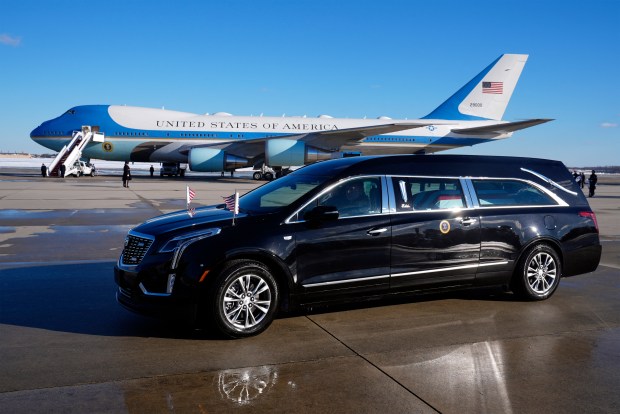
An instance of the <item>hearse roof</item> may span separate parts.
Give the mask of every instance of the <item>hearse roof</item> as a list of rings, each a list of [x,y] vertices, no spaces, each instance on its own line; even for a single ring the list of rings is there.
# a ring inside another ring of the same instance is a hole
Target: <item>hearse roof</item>
[[[552,160],[520,157],[456,155],[386,155],[388,156],[352,157],[311,164],[303,169],[304,173],[333,176],[338,175],[380,174],[395,175],[427,175],[489,177],[523,177],[532,178],[532,175],[521,170],[521,168],[533,170],[554,180],[571,179],[570,174],[561,162]]]

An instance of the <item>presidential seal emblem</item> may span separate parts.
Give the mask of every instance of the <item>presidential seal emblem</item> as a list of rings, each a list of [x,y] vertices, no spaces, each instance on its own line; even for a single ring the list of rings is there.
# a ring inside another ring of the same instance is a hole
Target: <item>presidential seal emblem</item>
[[[446,220],[442,220],[439,225],[439,228],[442,234],[447,234],[450,230],[450,223]]]

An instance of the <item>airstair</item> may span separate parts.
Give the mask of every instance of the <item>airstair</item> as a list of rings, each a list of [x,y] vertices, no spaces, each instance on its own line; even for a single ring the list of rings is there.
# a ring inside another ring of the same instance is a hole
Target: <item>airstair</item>
[[[64,146],[57,155],[50,165],[49,170],[49,176],[60,176],[60,169],[61,165],[65,165],[65,170],[69,170],[73,166],[76,161],[80,160],[83,150],[90,141],[100,142],[104,142],[104,134],[92,131],[91,126],[83,126],[81,130],[73,132],[72,139],[69,144]]]

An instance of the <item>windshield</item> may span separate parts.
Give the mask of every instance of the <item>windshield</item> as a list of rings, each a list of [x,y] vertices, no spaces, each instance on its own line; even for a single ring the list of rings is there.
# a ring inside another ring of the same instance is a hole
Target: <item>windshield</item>
[[[299,174],[292,173],[266,184],[246,194],[239,199],[239,203],[240,211],[248,213],[267,213],[277,211],[293,203],[327,180],[330,177]]]

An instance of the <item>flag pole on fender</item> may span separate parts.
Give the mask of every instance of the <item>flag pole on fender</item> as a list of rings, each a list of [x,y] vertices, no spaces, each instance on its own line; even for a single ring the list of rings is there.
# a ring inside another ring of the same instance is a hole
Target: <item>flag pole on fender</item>
[[[194,190],[193,190],[188,186],[186,186],[186,205],[188,213],[191,217],[193,217],[195,213],[195,208],[190,208],[190,204],[193,199],[195,198],[196,194]]]
[[[236,190],[235,193],[227,197],[223,197],[224,199],[225,204],[228,210],[230,210],[233,214],[232,223],[234,226],[236,216],[239,212],[239,194]]]

